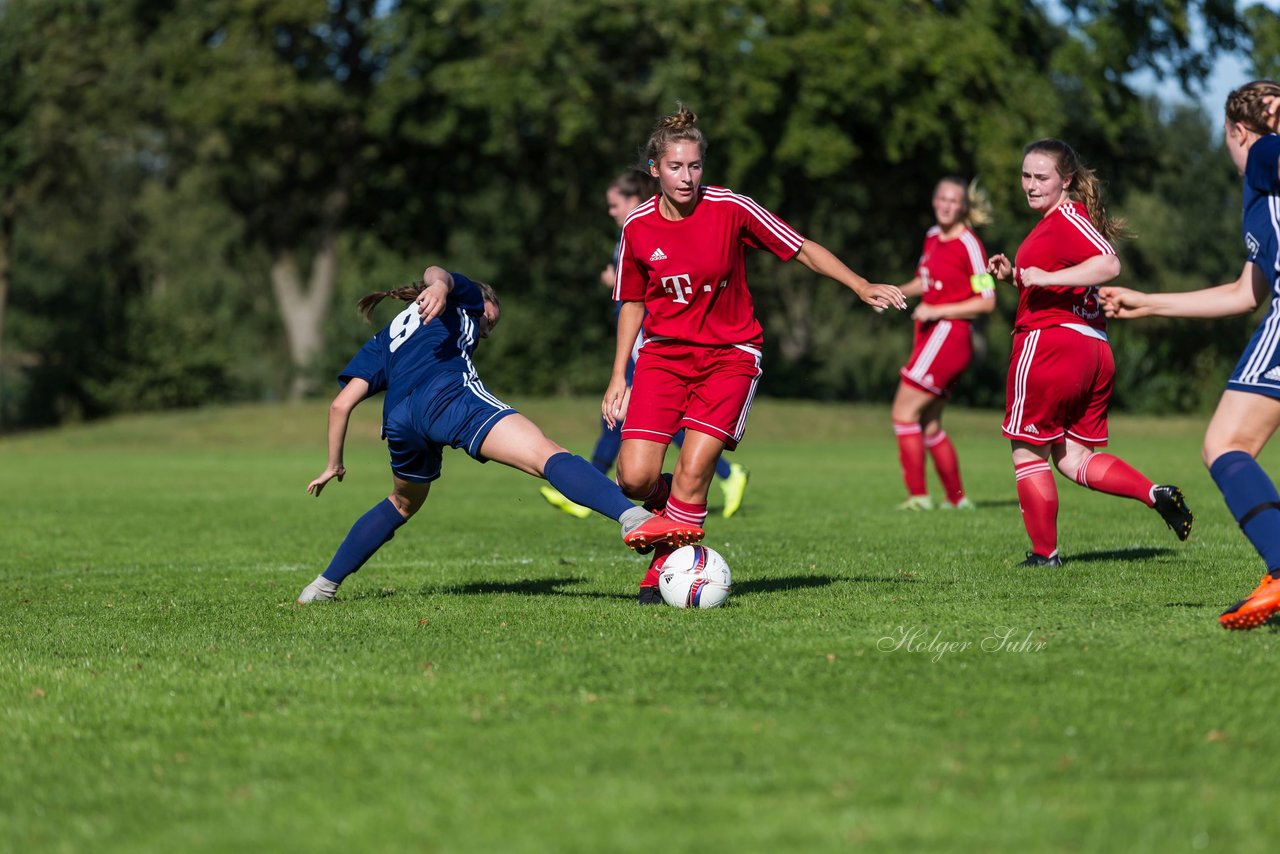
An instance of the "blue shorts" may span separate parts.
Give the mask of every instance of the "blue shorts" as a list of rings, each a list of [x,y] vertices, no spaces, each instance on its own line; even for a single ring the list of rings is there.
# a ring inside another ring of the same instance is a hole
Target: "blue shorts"
[[[440,378],[428,385],[414,390],[387,418],[384,427],[393,473],[404,481],[427,483],[440,477],[444,445],[465,449],[468,454],[480,462],[488,461],[479,453],[483,442],[498,421],[517,411],[489,393],[477,376],[459,373]]]
[[[1227,389],[1264,395],[1280,399],[1280,311],[1274,301],[1272,308],[1251,338],[1227,383]]]

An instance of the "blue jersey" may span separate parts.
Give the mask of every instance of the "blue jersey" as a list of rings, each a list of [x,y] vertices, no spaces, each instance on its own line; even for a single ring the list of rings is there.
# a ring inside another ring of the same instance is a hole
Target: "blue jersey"
[[[1271,291],[1272,301],[1270,310],[1255,332],[1235,368],[1227,384],[1229,389],[1280,397],[1280,300],[1278,291],[1280,276],[1280,136],[1269,134],[1258,139],[1249,150],[1244,176],[1242,229],[1248,260],[1265,275]]]
[[[1280,238],[1277,231],[1280,227],[1280,136],[1270,134],[1257,140],[1249,150],[1244,178],[1243,197],[1243,236],[1248,252],[1248,259],[1265,273],[1274,295],[1280,270]]]
[[[417,388],[426,386],[443,377],[461,377],[465,383],[479,382],[470,357],[478,341],[476,318],[483,315],[484,299],[477,285],[460,273],[452,273],[454,287],[441,314],[424,326],[420,321],[417,303],[412,303],[367,342],[338,375],[341,386],[355,378],[364,379],[370,386],[370,395],[386,390],[383,411],[384,433],[388,415]]]

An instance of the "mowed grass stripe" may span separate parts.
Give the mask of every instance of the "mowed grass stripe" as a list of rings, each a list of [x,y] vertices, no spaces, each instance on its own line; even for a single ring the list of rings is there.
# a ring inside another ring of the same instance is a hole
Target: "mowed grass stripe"
[[[303,489],[323,464],[324,404],[227,409],[134,418],[0,440],[0,664],[0,847],[15,850],[350,850],[741,850],[1176,849],[1262,850],[1275,827],[1266,786],[1251,769],[1269,741],[1266,692],[1277,632],[1223,633],[1212,618],[1254,583],[1261,569],[1198,462],[1202,419],[1114,419],[1112,449],[1155,478],[1183,485],[1198,521],[1191,541],[1180,545],[1150,509],[1060,482],[1065,567],[1052,573],[1015,567],[1026,548],[998,413],[954,411],[947,416],[977,513],[901,514],[896,452],[885,408],[759,402],[738,460],[753,470],[746,506],[733,520],[709,519],[708,543],[726,555],[736,575],[729,607],[707,613],[636,607],[630,599],[644,562],[621,547],[612,522],[572,519],[545,506],[531,478],[452,453],[424,511],[343,588],[341,603],[295,610],[291,599],[324,565],[352,522],[390,486],[374,406],[358,412],[345,479],[315,501]],[[560,441],[583,453],[592,441],[594,401],[527,401],[521,407]]]

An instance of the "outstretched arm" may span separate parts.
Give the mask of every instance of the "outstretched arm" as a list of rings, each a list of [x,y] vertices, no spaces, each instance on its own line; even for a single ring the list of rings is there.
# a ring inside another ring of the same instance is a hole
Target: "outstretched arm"
[[[1240,276],[1236,281],[1209,288],[1185,292],[1146,293],[1119,287],[1104,287],[1099,292],[1107,317],[1125,319],[1152,316],[1197,318],[1212,318],[1238,315],[1250,312],[1264,300],[1269,289],[1265,274],[1251,262],[1246,262]]]
[[[340,483],[346,474],[343,462],[345,439],[351,414],[355,407],[368,395],[369,383],[363,379],[353,377],[335,397],[330,406],[328,420],[328,464],[324,471],[308,485],[307,492],[318,497],[326,484],[335,477]]]
[[[805,240],[795,258],[812,271],[829,278],[851,289],[866,303],[875,308],[882,309],[893,307],[906,310],[907,305],[901,290],[897,286],[872,284],[849,268],[826,248],[811,240]]]

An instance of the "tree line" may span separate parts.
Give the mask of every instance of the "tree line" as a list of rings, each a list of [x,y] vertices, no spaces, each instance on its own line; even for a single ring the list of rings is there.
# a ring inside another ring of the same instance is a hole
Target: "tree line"
[[[602,201],[609,180],[636,161],[654,120],[682,100],[698,112],[709,139],[705,180],[754,197],[874,281],[901,282],[911,277],[939,176],[978,176],[998,219],[981,234],[990,251],[1012,252],[1033,223],[1017,184],[1022,145],[1046,135],[1066,138],[1105,179],[1111,208],[1127,218],[1137,237],[1121,246],[1125,283],[1146,289],[1187,289],[1233,278],[1241,263],[1238,180],[1220,146],[1220,118],[1191,105],[1168,109],[1135,88],[1141,71],[1179,80],[1194,95],[1219,51],[1245,50],[1257,77],[1280,72],[1280,16],[1265,7],[1218,0],[1109,2],[1102,0],[751,0],[745,2],[576,0],[0,0],[0,430],[12,430],[130,411],[327,393],[333,374],[371,332],[352,310],[359,295],[406,283],[434,262],[492,282],[504,299],[504,326],[476,355],[488,383],[510,395],[602,392],[612,355],[611,305],[597,278],[618,237]],[[909,320],[866,312],[850,295],[794,266],[756,257],[751,283],[766,333],[765,393],[837,400],[888,400],[910,344]],[[1212,324],[1151,320],[1117,329],[1118,405],[1146,411],[1195,410],[1215,397],[1253,321]],[[958,396],[974,405],[1001,405],[1014,293],[1006,289],[985,332],[985,354]]]

